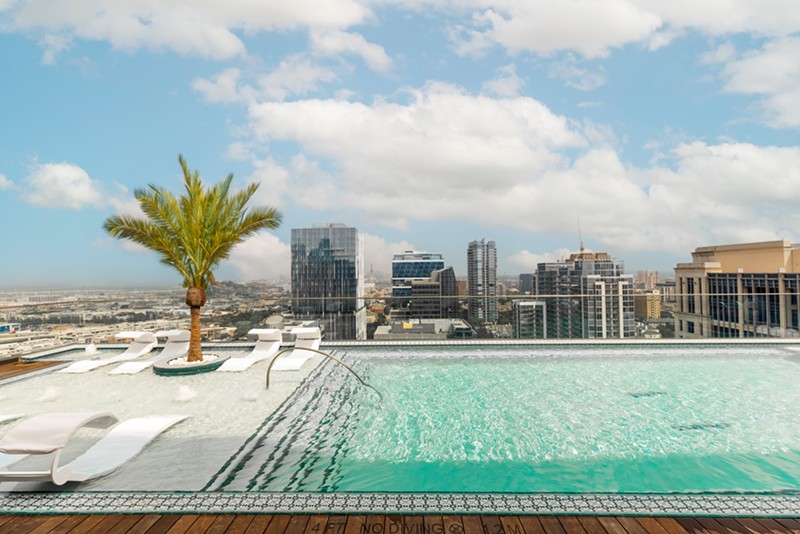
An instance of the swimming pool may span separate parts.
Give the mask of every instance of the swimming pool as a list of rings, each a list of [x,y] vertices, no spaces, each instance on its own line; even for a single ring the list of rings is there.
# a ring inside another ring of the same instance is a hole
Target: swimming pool
[[[342,357],[382,394],[382,400],[333,363],[322,364],[279,410],[275,411],[212,479],[206,488],[227,491],[336,492],[648,493],[737,492],[796,492],[800,487],[800,353],[788,346],[719,345],[701,346],[625,346],[352,348]]]

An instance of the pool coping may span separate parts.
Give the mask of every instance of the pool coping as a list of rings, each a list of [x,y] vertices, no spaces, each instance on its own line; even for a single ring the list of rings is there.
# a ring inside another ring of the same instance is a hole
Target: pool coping
[[[589,515],[756,517],[800,517],[800,494],[614,494],[602,493],[568,494],[542,493],[535,494],[381,493],[327,493],[209,492],[12,492],[0,494],[0,514],[52,514],[207,513],[381,514],[390,513],[436,514]]]

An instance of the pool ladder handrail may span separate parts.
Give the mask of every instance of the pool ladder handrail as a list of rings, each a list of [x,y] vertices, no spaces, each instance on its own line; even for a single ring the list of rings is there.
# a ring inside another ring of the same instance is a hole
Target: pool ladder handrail
[[[354,375],[359,382],[363,385],[374,391],[379,397],[382,403],[383,401],[383,397],[381,393],[371,385],[367,383],[349,366],[337,358],[326,352],[306,347],[288,347],[277,352],[270,362],[266,374],[266,388],[269,389],[270,382],[269,379],[269,374],[273,365],[281,355],[287,352],[297,350],[304,350],[313,352],[324,356],[332,360],[341,365]]]

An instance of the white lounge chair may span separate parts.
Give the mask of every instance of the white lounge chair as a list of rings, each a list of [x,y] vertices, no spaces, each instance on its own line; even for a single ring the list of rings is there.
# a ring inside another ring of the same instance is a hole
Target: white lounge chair
[[[162,360],[167,360],[182,356],[188,353],[190,337],[190,331],[185,330],[158,331],[155,336],[160,338],[167,337],[164,349],[153,357],[145,360],[126,362],[109,372],[109,374],[136,374]]]
[[[132,338],[134,342],[122,353],[108,358],[76,361],[65,368],[58,371],[64,373],[84,373],[106,365],[134,359],[138,358],[152,351],[155,347],[157,342],[156,335],[150,332],[144,332],[126,331],[118,333],[115,337],[120,338]]]
[[[318,350],[321,342],[321,333],[319,328],[297,327],[290,332],[295,336],[295,343],[292,351],[279,357],[272,366],[271,370],[295,371],[301,369],[304,363],[316,355],[312,350]]]
[[[218,371],[239,372],[246,370],[254,364],[260,361],[270,358],[276,354],[280,348],[282,337],[281,331],[277,329],[251,329],[247,335],[256,335],[258,339],[254,348],[250,353],[243,357],[231,358],[221,365]]]
[[[167,429],[188,417],[184,415],[148,416],[130,419],[118,424],[107,434],[74,460],[63,466],[59,465],[60,455],[72,435],[81,427],[107,428],[117,422],[116,416],[105,412],[90,413],[65,413],[43,414],[29,418],[12,428],[0,441],[0,461],[0,465],[8,465],[28,455],[53,454],[51,469],[44,471],[16,471],[0,468],[0,481],[49,481],[59,486],[69,482],[81,482],[106,475],[134,457],[149,443]],[[7,461],[7,456],[12,456],[11,461]]]

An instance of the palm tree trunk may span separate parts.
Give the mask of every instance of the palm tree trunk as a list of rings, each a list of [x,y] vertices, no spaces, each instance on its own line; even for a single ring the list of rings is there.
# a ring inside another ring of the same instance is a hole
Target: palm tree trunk
[[[201,342],[201,332],[200,313],[201,307],[206,303],[206,293],[204,288],[188,288],[186,296],[186,304],[190,306],[190,316],[191,320],[190,327],[190,341],[187,361],[191,362],[196,361],[203,361]]]

